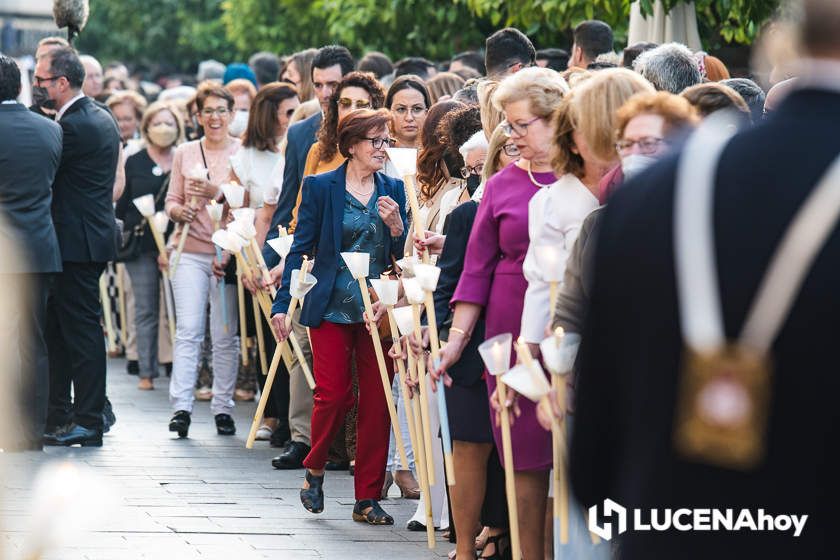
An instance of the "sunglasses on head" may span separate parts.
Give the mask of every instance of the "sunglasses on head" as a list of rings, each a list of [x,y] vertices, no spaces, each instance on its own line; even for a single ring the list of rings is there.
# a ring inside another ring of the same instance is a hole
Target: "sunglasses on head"
[[[355,109],[361,109],[370,108],[371,104],[369,100],[355,100],[348,98],[343,97],[338,100],[338,104],[342,107],[345,108],[353,107]]]

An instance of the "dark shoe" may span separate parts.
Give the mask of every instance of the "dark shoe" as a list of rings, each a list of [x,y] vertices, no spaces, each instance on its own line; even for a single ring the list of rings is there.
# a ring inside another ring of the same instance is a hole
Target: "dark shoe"
[[[177,432],[180,438],[185,438],[188,436],[188,432],[191,422],[191,416],[190,412],[180,410],[175,412],[169,423],[169,432]]]
[[[355,503],[352,515],[353,521],[366,522],[372,525],[393,525],[394,521],[392,517],[384,511],[376,500],[360,500]],[[365,513],[368,508],[371,509]]]
[[[60,446],[65,446],[80,445],[83,447],[102,447],[102,431],[73,424],[69,429],[61,433],[56,433],[53,438],[45,441],[45,445]]]
[[[414,532],[426,532],[426,525],[416,520],[412,520],[407,523],[406,530]]]
[[[136,360],[128,360],[126,368],[127,374],[132,375],[139,375],[139,362]]]
[[[229,414],[221,413],[215,416],[215,421],[218,435],[230,436],[235,434],[236,432],[235,424],[233,418]]]
[[[165,372],[167,377],[171,377],[172,371],[172,362],[163,364],[165,369]]]
[[[54,440],[57,436],[67,432],[72,426],[72,424],[63,424],[65,425],[51,426],[46,427],[45,432],[43,436],[43,440],[46,445],[50,445],[49,441]]]
[[[325,470],[330,471],[345,471],[349,469],[350,465],[350,461],[337,461],[339,462],[332,461],[328,461],[325,466]]]
[[[303,468],[303,462],[305,458],[311,450],[310,446],[300,442],[292,441],[282,454],[272,459],[272,465],[275,469],[288,470]]]
[[[323,489],[324,475],[318,476],[312,475],[308,469],[305,475],[305,479],[308,484],[308,488],[300,489],[300,499],[302,504],[309,512],[317,514],[322,512],[324,508],[324,498]]]
[[[502,534],[488,537],[479,559],[492,560],[509,560],[511,557],[510,542],[509,533],[504,533]]]
[[[103,433],[108,433],[111,427],[116,423],[116,418],[110,401],[106,396],[102,414],[103,418]]]

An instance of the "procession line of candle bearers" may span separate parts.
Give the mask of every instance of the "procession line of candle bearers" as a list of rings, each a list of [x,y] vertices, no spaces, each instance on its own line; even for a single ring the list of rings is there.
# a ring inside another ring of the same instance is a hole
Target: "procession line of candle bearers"
[[[387,275],[369,280],[379,303],[385,307],[394,347],[390,354],[395,361],[404,402],[410,402],[408,425],[422,491],[427,495],[435,482],[430,407],[438,406],[447,485],[456,485],[444,384],[433,375],[442,345],[438,336],[433,297],[441,270],[430,263],[429,253],[423,252],[422,262],[412,255],[396,262],[401,274],[397,279]],[[544,407],[550,407],[548,396],[551,389],[556,390],[560,403],[564,400],[565,376],[571,371],[579,340],[576,334],[567,336],[559,329],[540,344],[543,362],[551,373],[551,383],[522,340],[513,342],[511,334],[499,335],[485,342],[478,348],[488,372],[498,378],[498,398],[501,403],[508,401],[507,387]],[[235,183],[222,184],[225,201],[230,207],[233,220],[222,228],[223,206],[212,199],[206,207],[214,227],[212,238],[220,261],[224,250],[236,260],[240,324],[245,324],[243,276],[268,290],[257,290],[252,301],[256,324],[261,326],[261,314],[270,324],[272,300],[276,294],[270,275],[256,241],[254,209],[244,208],[245,188]],[[564,420],[554,417],[552,432],[555,489],[554,512],[561,544],[568,542],[569,500],[565,454]],[[508,407],[501,407],[499,418],[502,430],[502,443],[513,556],[519,558],[519,536],[510,425],[512,421]],[[266,381],[246,442],[246,448],[252,448],[281,358],[289,365],[290,351],[286,340],[278,343],[269,364],[267,359],[262,329],[257,329],[257,335],[261,366]],[[378,328],[368,323],[397,448],[404,465],[408,463],[391,388],[384,350]],[[416,149],[387,149],[389,157],[404,178],[412,215],[420,215],[415,186]],[[367,253],[341,253],[352,276],[359,284],[367,320],[375,316],[367,282],[370,258]],[[155,212],[153,195],[147,195],[134,200],[135,205],[148,222],[158,249],[165,257],[166,251],[163,236],[169,222],[165,212]],[[289,318],[318,280],[309,271],[311,263],[305,256],[301,268],[291,272]],[[541,245],[534,252],[549,281],[552,306],[562,276],[558,248]],[[423,340],[422,313],[426,315],[431,354],[428,363],[424,353],[404,352],[401,337]],[[293,331],[288,339],[311,389],[315,389],[315,382]],[[279,237],[267,242],[285,260],[294,238],[281,229]],[[175,326],[168,271],[162,271],[166,292],[166,306],[173,339]],[[427,545],[434,549],[435,541],[431,500],[426,500]],[[170,269],[177,266],[180,246],[172,255]],[[423,236],[423,225],[415,220],[414,233]],[[510,368],[511,352],[515,347],[518,364]],[[204,176],[207,170],[193,169],[191,175]],[[243,343],[242,360],[246,363],[248,353]],[[397,307],[402,295],[408,305]]]

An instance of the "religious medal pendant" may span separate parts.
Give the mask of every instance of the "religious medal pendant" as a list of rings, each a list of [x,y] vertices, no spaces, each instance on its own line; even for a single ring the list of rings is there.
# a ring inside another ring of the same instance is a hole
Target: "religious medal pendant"
[[[163,174],[163,170],[159,165],[155,165],[152,169],[152,173],[153,175],[158,177],[162,175]]]
[[[701,353],[687,347],[683,354],[680,391],[677,406],[674,438],[677,451],[689,460],[737,470],[754,469],[764,458],[772,367],[768,357],[736,343],[726,345],[716,351]]]

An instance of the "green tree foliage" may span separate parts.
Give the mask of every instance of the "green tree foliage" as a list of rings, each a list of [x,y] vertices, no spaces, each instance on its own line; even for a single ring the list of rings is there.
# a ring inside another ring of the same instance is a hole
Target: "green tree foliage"
[[[494,30],[507,25],[516,26],[528,34],[539,47],[569,46],[571,29],[580,21],[596,18],[606,21],[615,29],[618,47],[625,41],[631,0],[97,0],[91,3],[91,19],[78,41],[79,48],[105,59],[166,63],[183,70],[193,69],[199,60],[213,57],[223,61],[244,60],[257,50],[287,53],[328,43],[342,43],[358,55],[368,50],[381,50],[395,59],[412,54],[440,60],[462,50],[482,47],[485,37]],[[730,43],[750,44],[761,26],[778,7],[781,0],[695,0],[701,33],[708,49]],[[652,12],[654,0],[639,0],[644,13]],[[663,0],[668,10],[684,0]]]
[[[465,3],[448,0],[313,0],[225,0],[223,20],[229,37],[239,51],[245,53],[257,50],[270,50],[287,53],[331,42],[343,44],[356,53],[372,50],[383,51],[396,59],[408,55],[421,55],[436,59],[446,59],[459,50],[482,47],[485,35],[493,30],[488,20],[472,15]]]
[[[228,61],[233,53],[222,22],[222,0],[98,0],[91,3],[91,14],[87,25],[75,45],[83,52],[91,53],[105,60],[117,59],[134,62],[157,63],[167,63],[180,70],[190,70],[199,60],[211,58]]]

